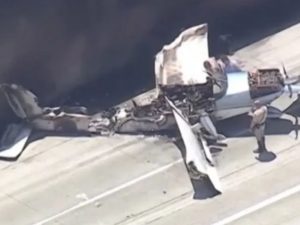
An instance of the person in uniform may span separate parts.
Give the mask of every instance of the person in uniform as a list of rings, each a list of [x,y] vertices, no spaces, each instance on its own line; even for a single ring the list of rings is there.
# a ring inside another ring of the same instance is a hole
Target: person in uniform
[[[255,136],[258,144],[258,150],[255,152],[261,153],[264,151],[266,151],[265,140],[265,124],[267,117],[267,107],[264,105],[258,100],[257,99],[254,103],[254,105],[251,112],[249,112],[249,115],[252,116],[252,120],[250,126],[250,128]]]

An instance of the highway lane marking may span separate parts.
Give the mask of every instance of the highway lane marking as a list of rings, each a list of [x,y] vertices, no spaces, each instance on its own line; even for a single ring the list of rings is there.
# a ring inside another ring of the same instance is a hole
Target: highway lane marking
[[[116,193],[126,188],[144,180],[155,175],[167,170],[175,165],[180,163],[184,161],[183,160],[182,158],[180,159],[175,161],[157,169],[147,173],[121,185],[111,189],[85,201],[83,201],[77,204],[70,208],[64,210],[58,213],[39,222],[32,224],[35,225],[42,225],[57,219],[65,215],[77,210],[90,204],[103,198]]]
[[[76,210],[83,207],[88,205],[91,203],[95,202],[100,199],[113,194],[126,188],[134,184],[142,181],[161,172],[170,168],[178,163],[180,163],[184,160],[182,158],[178,160],[168,164],[153,171],[145,174],[121,185],[110,190],[106,192],[100,194],[88,200],[80,202],[80,203],[70,208],[63,210],[59,213],[41,221],[33,224],[34,225],[42,225],[52,221]],[[222,225],[222,221],[226,222],[225,219],[212,225]],[[227,178],[225,177],[230,176],[233,174],[230,174],[220,178],[222,179]],[[190,201],[188,205],[192,203]],[[179,207],[180,210],[183,207]],[[244,170],[245,168],[241,169]],[[226,224],[228,223],[223,223]]]
[[[259,210],[264,208],[272,204],[291,196],[299,192],[300,192],[300,184],[292,188],[286,190],[263,201],[258,203],[243,210],[233,215],[223,219],[217,222],[212,224],[213,225],[225,225],[235,221],[252,213]]]

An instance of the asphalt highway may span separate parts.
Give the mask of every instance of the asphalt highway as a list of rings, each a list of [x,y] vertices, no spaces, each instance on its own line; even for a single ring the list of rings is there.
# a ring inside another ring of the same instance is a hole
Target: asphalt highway
[[[42,225],[46,224],[73,225],[109,225],[142,224],[165,225],[248,224],[299,224],[298,210],[300,201],[300,178],[299,174],[300,164],[299,140],[295,139],[294,117],[284,115],[282,119],[267,122],[267,145],[269,152],[259,157],[252,152],[256,147],[255,139],[247,132],[246,117],[239,117],[225,122],[219,126],[228,137],[226,141],[227,147],[213,149],[218,166],[218,170],[224,189],[224,194],[211,197],[209,191],[202,184],[190,180],[178,148],[170,139],[163,137],[127,136],[118,135],[110,137],[62,137],[48,136],[32,141],[17,161],[13,162],[0,161],[0,224],[11,225]],[[239,58],[247,68],[275,66],[276,62],[284,61],[290,74],[300,74],[299,55],[295,49],[299,46],[300,25],[296,25],[266,39],[255,43],[237,52],[235,56]],[[273,104],[284,109],[293,101],[285,95]]]

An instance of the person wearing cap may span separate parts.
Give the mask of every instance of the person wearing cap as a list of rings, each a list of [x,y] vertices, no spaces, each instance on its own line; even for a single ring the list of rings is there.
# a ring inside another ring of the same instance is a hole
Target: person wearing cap
[[[252,118],[251,125],[250,123],[250,128],[255,136],[258,144],[258,148],[257,152],[259,153],[263,153],[261,152],[266,151],[265,140],[265,124],[267,117],[267,107],[264,105],[258,100],[257,99],[254,103],[254,105],[251,112],[249,112],[249,114]]]

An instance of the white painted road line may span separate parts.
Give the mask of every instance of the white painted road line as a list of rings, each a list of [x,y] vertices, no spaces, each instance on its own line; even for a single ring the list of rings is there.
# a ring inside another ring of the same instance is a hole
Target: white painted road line
[[[102,193],[92,198],[82,202],[70,208],[64,210],[55,215],[54,215],[39,222],[32,224],[35,225],[42,225],[57,219],[67,214],[77,210],[94,202],[98,200],[113,194],[135,184],[155,175],[167,170],[177,164],[183,162],[182,158],[178,160],[159,168],[143,175],[123,184],[112,189]]]
[[[235,221],[243,217],[252,213],[268,206],[279,201],[297,193],[300,191],[300,184],[296,186],[269,198],[261,202],[256,204],[237,213],[233,215],[223,219],[221,221],[211,224],[214,225],[225,225]]]

